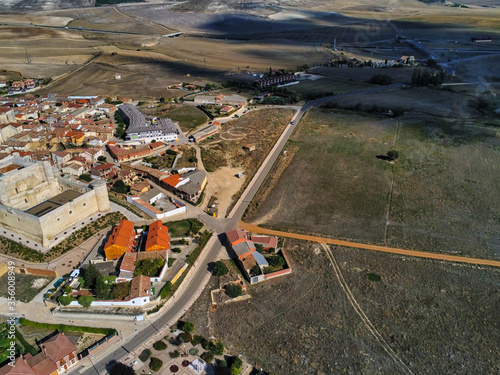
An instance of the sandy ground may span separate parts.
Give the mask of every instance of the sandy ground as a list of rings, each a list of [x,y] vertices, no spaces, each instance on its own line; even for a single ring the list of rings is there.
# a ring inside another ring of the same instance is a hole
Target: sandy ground
[[[216,196],[219,202],[218,209],[219,217],[225,217],[228,209],[232,202],[232,196],[238,192],[243,183],[244,179],[238,179],[235,175],[242,170],[237,168],[223,167],[216,171],[208,174],[208,180],[207,187],[205,191],[205,199],[202,208],[205,209],[211,196]]]

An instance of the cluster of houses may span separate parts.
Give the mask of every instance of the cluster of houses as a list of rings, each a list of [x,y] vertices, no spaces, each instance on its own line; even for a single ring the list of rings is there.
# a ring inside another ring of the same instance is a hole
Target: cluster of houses
[[[124,219],[113,229],[104,246],[105,260],[90,260],[104,276],[114,275],[116,283],[130,282],[128,295],[122,298],[102,301],[98,300],[92,301],[91,306],[117,306],[142,307],[150,303],[153,299],[151,283],[163,283],[168,266],[170,243],[169,229],[159,220],[152,223],[145,232],[141,229],[136,231],[133,222]],[[157,275],[150,276],[136,275],[136,267],[143,260],[160,260],[162,265]],[[90,290],[81,288],[79,280],[75,277],[68,285],[73,289],[69,295],[76,298],[86,295],[93,296]],[[78,301],[72,301],[69,306],[79,306]],[[75,275],[80,273],[75,271]]]
[[[36,81],[32,79],[25,79],[27,80],[17,81],[13,81],[10,85],[6,82],[4,81],[0,81],[0,88],[4,88],[8,90],[9,93],[16,93],[23,92],[34,89],[37,85]]]
[[[78,362],[77,349],[74,343],[63,333],[57,334],[40,343],[41,352],[33,356],[29,353],[18,357],[13,365],[7,364],[0,368],[0,375],[57,375],[66,373],[69,370]]]
[[[243,273],[246,279],[252,284],[291,273],[292,270],[285,254],[278,246],[278,238],[275,236],[253,236],[242,229],[236,229],[226,233],[227,240],[235,258]],[[282,268],[277,270],[270,269],[268,259],[278,254],[283,257],[285,262]]]
[[[53,151],[58,149],[61,144],[70,147],[86,145],[91,146],[103,146],[112,136],[114,131],[110,113],[111,109],[103,97],[90,97],[84,98],[65,96],[47,95],[36,98],[30,95],[26,95],[22,98],[0,98],[0,152],[5,152],[10,149],[16,151]]]

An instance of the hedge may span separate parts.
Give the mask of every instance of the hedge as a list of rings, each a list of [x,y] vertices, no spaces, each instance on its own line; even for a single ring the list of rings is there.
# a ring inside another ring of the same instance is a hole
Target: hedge
[[[68,331],[77,332],[82,332],[98,334],[102,334],[107,336],[112,334],[116,334],[117,332],[115,329],[107,328],[87,327],[83,326],[78,326],[59,324],[55,324],[35,322],[24,318],[19,318],[19,324],[22,326],[29,326],[39,328],[54,330],[61,332],[70,332]]]

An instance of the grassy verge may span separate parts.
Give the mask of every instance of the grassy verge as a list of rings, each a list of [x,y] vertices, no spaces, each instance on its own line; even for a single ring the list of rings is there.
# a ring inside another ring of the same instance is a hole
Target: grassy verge
[[[188,236],[191,234],[196,234],[203,227],[203,223],[198,220],[199,219],[193,218],[184,220],[168,222],[164,224],[168,227],[170,236],[173,237],[181,237]]]
[[[28,326],[45,329],[51,329],[56,330],[60,332],[81,332],[99,334],[108,335],[116,333],[116,329],[79,326],[60,324],[54,324],[35,322],[24,318],[20,318],[18,323],[22,326]]]
[[[73,249],[105,228],[118,224],[121,219],[125,218],[121,213],[113,212],[101,217],[92,223],[74,232],[66,239],[54,247],[46,253],[41,253],[28,247],[22,245],[0,236],[0,253],[15,257],[26,261],[37,262],[41,262],[50,261]]]

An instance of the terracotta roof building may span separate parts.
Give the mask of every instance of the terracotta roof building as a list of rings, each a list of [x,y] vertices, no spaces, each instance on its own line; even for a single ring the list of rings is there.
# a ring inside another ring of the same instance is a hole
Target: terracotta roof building
[[[141,275],[135,277],[131,280],[130,293],[130,300],[132,300],[138,298],[150,297],[150,278],[146,276]]]
[[[228,239],[232,246],[245,241],[248,240],[247,232],[242,229],[236,229],[225,233],[226,234]]]
[[[135,234],[134,226],[133,222],[123,219],[119,225],[114,228],[112,233],[104,247],[105,254],[107,260],[112,260],[116,259],[120,257],[125,253],[131,251],[134,242]]]
[[[145,251],[168,250],[170,247],[168,228],[162,224],[161,220],[157,220],[149,226],[147,238],[145,246]]]

